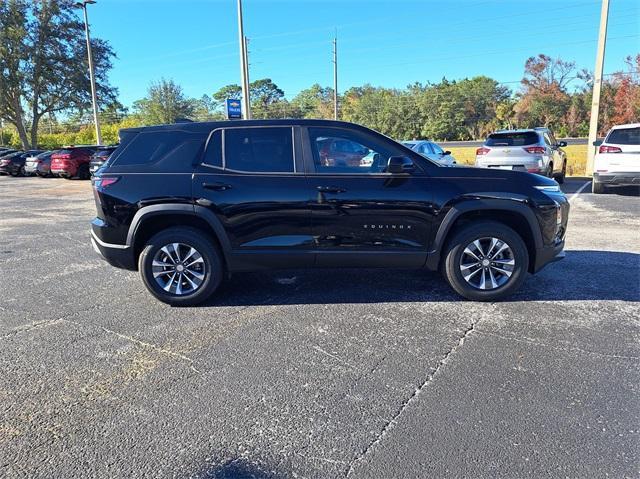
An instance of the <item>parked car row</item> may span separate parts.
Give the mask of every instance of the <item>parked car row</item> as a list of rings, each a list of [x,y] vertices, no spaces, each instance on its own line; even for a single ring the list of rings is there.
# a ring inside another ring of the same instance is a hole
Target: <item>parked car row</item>
[[[57,150],[31,150],[25,151],[0,147],[0,174],[15,176],[27,176],[36,175],[42,177],[48,177],[55,176],[70,179],[70,178],[89,179],[93,173],[107,161],[112,152],[116,149],[117,145],[103,146],[81,145],[67,147]]]

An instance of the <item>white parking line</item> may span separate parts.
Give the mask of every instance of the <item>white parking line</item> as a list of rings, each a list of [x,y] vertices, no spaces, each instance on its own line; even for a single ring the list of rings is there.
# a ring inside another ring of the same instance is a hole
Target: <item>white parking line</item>
[[[569,202],[571,203],[587,186],[591,184],[591,181],[588,181],[583,185],[569,198]]]

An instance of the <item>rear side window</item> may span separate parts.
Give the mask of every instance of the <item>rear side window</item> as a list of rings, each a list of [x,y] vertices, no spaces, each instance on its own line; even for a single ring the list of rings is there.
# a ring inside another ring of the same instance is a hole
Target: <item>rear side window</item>
[[[154,165],[163,170],[177,170],[190,167],[196,158],[201,154],[205,139],[201,135],[179,130],[174,131],[142,131],[130,141],[118,155],[110,162],[110,166]]]
[[[607,143],[625,145],[640,145],[640,127],[635,127],[633,128],[624,128],[612,130],[609,134],[605,141]]]
[[[488,146],[521,146],[537,144],[538,142],[538,135],[534,132],[517,132],[512,133],[496,133],[489,135],[485,143]]]
[[[292,127],[261,127],[259,128],[230,128],[224,130],[224,165],[225,169],[248,172],[272,172],[289,173],[294,172],[293,133]]]

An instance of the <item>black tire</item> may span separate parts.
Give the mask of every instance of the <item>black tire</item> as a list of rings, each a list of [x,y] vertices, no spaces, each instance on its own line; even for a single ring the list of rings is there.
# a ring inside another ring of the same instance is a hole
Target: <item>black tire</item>
[[[92,177],[91,176],[88,164],[82,164],[79,168],[77,174],[78,178],[81,180],[88,180]]]
[[[567,161],[563,162],[563,167],[561,173],[555,177],[555,180],[560,184],[564,184],[566,175],[566,162]]]
[[[604,184],[600,182],[596,182],[594,179],[592,182],[592,193],[597,194],[601,194],[605,193],[605,189],[606,189]]]
[[[506,225],[497,222],[480,220],[469,224],[459,229],[447,244],[442,265],[442,272],[449,285],[459,294],[467,299],[477,301],[495,301],[504,298],[513,293],[521,286],[527,275],[529,260],[528,250],[521,236]],[[483,238],[496,238],[508,245],[511,250],[514,262],[512,273],[505,283],[494,289],[478,289],[467,282],[464,278],[460,267],[463,253],[466,247],[476,240]]]
[[[177,306],[189,306],[201,303],[209,298],[218,288],[223,278],[224,268],[222,256],[213,240],[197,229],[185,226],[169,228],[156,234],[147,242],[138,258],[138,268],[142,279],[149,292],[162,302]],[[193,247],[201,255],[204,262],[204,279],[197,289],[190,294],[178,295],[165,291],[154,278],[152,266],[154,258],[160,249],[172,243],[181,243]]]

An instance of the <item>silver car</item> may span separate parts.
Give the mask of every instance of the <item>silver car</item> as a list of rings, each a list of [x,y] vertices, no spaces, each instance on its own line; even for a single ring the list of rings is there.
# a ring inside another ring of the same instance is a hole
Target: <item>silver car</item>
[[[25,163],[25,174],[30,175],[36,174],[37,176],[44,177],[50,175],[50,169],[51,157],[54,151],[46,151],[34,156],[27,157]]]
[[[476,150],[476,157],[475,166],[480,167],[518,170],[531,172],[554,178],[560,183],[563,183],[566,171],[566,154],[561,148],[566,146],[566,142],[556,140],[550,129],[546,128],[535,128],[531,129],[509,130],[500,130],[489,135],[482,146]]]
[[[457,163],[450,151],[446,151],[434,142],[425,140],[415,140],[411,141],[403,141],[402,144],[415,151],[423,156],[444,166],[455,166]]]

